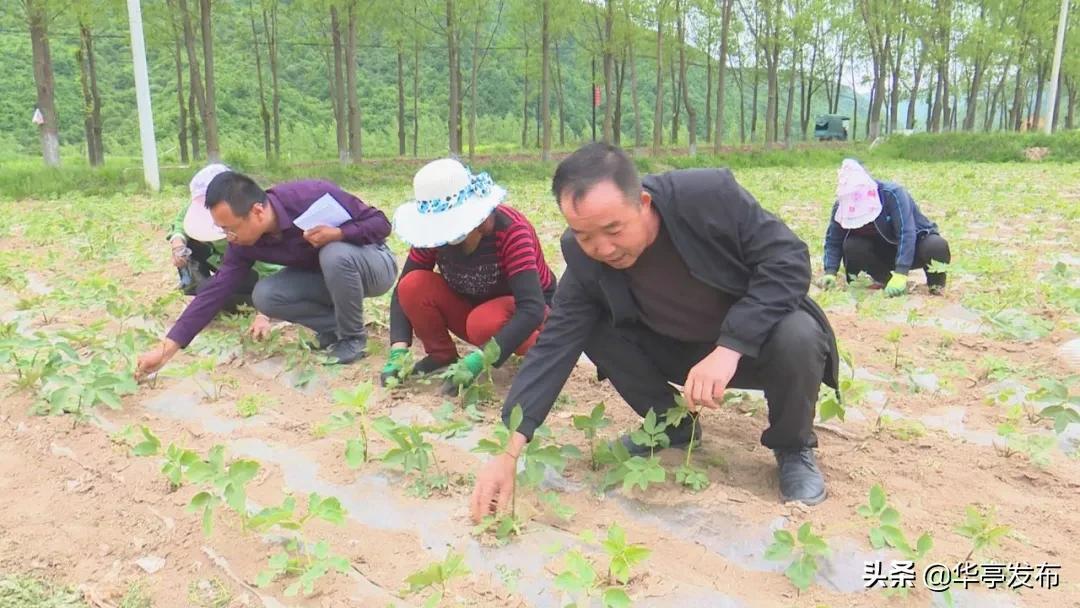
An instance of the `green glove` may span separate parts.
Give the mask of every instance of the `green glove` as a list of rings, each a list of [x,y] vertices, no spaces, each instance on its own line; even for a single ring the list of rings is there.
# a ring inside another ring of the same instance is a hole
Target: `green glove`
[[[818,286],[824,290],[828,290],[836,287],[837,283],[836,274],[834,273],[827,273],[819,279]]]
[[[889,297],[894,297],[907,293],[907,276],[896,272],[892,272],[892,277],[888,282],[885,288],[885,294]]]
[[[403,368],[406,356],[409,352],[408,348],[399,348],[392,348],[387,362],[382,369],[380,375],[381,384],[385,386],[389,378],[397,378]]]
[[[472,375],[472,379],[475,379],[483,371],[484,363],[483,353],[479,351],[474,351],[463,358],[462,362],[464,366]]]

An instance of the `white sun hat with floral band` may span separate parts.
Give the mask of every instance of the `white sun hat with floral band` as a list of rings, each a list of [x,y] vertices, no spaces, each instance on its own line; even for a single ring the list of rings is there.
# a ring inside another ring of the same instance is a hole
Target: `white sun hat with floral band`
[[[225,232],[216,225],[209,211],[205,205],[205,196],[210,183],[216,176],[232,170],[224,164],[216,163],[207,166],[197,172],[189,183],[190,197],[190,203],[184,217],[183,228],[187,236],[196,240],[204,242],[213,242],[225,238]]]
[[[454,159],[446,158],[430,162],[419,170],[414,177],[414,199],[396,209],[393,222],[396,233],[411,246],[421,248],[431,248],[457,242],[482,223],[505,198],[507,193],[505,189],[495,183],[487,173],[472,174],[462,163]]]

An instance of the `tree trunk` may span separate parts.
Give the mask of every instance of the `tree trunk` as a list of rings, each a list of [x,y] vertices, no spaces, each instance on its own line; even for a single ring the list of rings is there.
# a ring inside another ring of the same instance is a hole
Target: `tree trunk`
[[[919,53],[913,77],[913,84],[911,89],[909,101],[906,113],[906,122],[905,120],[906,129],[910,130],[915,128],[915,118],[919,87],[924,65],[926,54],[926,47],[924,43]]]
[[[521,136],[521,148],[526,150],[527,146],[529,117],[529,77],[528,62],[529,56],[528,33],[528,28],[524,27],[522,32],[523,34],[524,52],[523,71],[523,118]]]
[[[331,7],[331,33],[333,52],[333,98],[335,114],[337,147],[339,162],[347,163],[349,159],[347,119],[347,108],[345,97],[343,53],[340,22],[336,5]]]
[[[176,85],[178,109],[178,146],[181,164],[188,165],[189,161],[187,126],[187,108],[185,104],[181,42],[174,15],[175,11],[172,0],[168,0],[167,5],[169,16],[170,26],[173,36],[174,47],[173,54],[176,71]]]
[[[791,137],[791,130],[793,117],[794,101],[794,94],[796,75],[795,65],[797,61],[794,56],[798,54],[797,50],[793,52],[793,57],[791,66],[789,70],[789,77],[786,110],[784,125],[784,137],[785,145],[790,147],[792,142]]]
[[[188,114],[190,121],[189,133],[191,144],[191,154],[193,160],[198,161],[202,160],[202,154],[200,148],[200,141],[199,114],[197,111],[197,104],[194,92],[195,75],[193,74],[189,64],[189,81]]]
[[[759,87],[760,71],[759,66],[760,52],[755,44],[755,58],[753,72],[750,125],[750,142],[756,142],[756,132],[758,121],[758,107]]]
[[[765,143],[767,147],[776,142],[777,138],[776,121],[776,117],[778,114],[778,62],[770,50],[766,52],[767,74],[767,87],[766,128]]]
[[[638,90],[638,82],[636,66],[636,56],[635,49],[632,40],[628,44],[628,49],[630,69],[630,77],[631,97],[633,113],[634,129],[634,148],[635,152],[639,151],[643,145],[643,140]]]
[[[614,14],[614,0],[605,0],[605,14],[603,44],[603,55],[604,101],[603,131],[602,138],[605,143],[613,143],[613,118],[614,108],[613,104],[614,74],[614,43],[613,36]]]
[[[655,89],[656,93],[654,111],[652,153],[654,157],[659,155],[662,144],[663,126],[663,107],[664,103],[663,82],[663,38],[662,34],[663,19],[662,14],[663,2],[657,8],[656,64],[656,82]]]
[[[540,109],[542,134],[541,141],[541,161],[546,162],[551,161],[552,128],[550,110],[550,90],[551,86],[550,69],[550,59],[549,0],[542,0],[541,37],[542,53]]]
[[[479,53],[479,38],[482,15],[477,15],[474,20],[471,55],[470,78],[470,109],[467,129],[468,133],[468,157],[471,163],[475,157],[476,131],[475,127],[477,118]]]
[[[675,64],[675,57],[671,56],[669,63],[669,71],[671,83],[672,97],[672,105],[673,109],[670,139],[669,144],[678,144],[679,126],[679,120],[681,112],[682,101],[681,92],[681,83],[678,79]]]
[[[406,150],[407,144],[406,140],[405,91],[404,68],[404,52],[403,43],[399,41],[397,48],[397,74],[398,110],[397,114],[398,138],[398,155],[402,157],[406,155]]]
[[[717,72],[716,112],[713,141],[714,147],[714,153],[719,154],[721,150],[725,126],[726,79],[732,5],[735,0],[722,0],[722,19],[720,49],[717,65]]]
[[[419,35],[414,38],[414,55],[413,78],[413,145],[412,151],[414,158],[418,156],[419,122],[418,102],[419,94],[420,68],[420,48]]]
[[[622,101],[626,72],[626,52],[615,66],[616,77],[615,96],[615,105],[612,128],[613,134],[613,143],[617,146],[621,146],[621,131],[623,107]]]
[[[81,43],[78,60],[81,66],[82,86],[86,104],[85,111],[85,121],[88,157],[91,166],[98,166],[104,163],[101,116],[101,101],[97,83],[96,62],[93,46],[93,40],[91,31],[88,26],[80,23],[80,35]]]
[[[690,156],[695,156],[697,152],[697,117],[696,110],[690,100],[687,79],[686,45],[685,20],[685,15],[681,8],[681,2],[677,1],[679,48],[679,66],[680,96],[687,111],[688,131],[688,152]]]
[[[191,119],[192,155],[195,160],[201,160],[201,155],[199,141],[199,128],[197,124],[196,111],[198,119],[205,125],[206,121],[206,105],[202,77],[200,71],[198,55],[196,51],[193,27],[188,9],[187,0],[178,0],[189,70],[189,81],[191,97],[195,104],[189,104]]]
[[[206,114],[204,118],[205,136],[208,160],[212,162],[219,162],[221,159],[216,112],[215,80],[213,58],[213,45],[211,0],[200,0],[201,6],[201,13],[203,53],[205,72],[205,102]]]
[[[454,0],[446,0],[446,27],[448,54],[449,89],[448,104],[448,117],[449,149],[451,154],[461,154],[460,127],[460,73],[458,68],[460,64]]]
[[[45,0],[26,0],[26,9],[32,46],[33,67],[36,89],[37,109],[41,112],[44,122],[40,126],[43,160],[48,167],[60,167],[58,120],[54,103],[55,85],[48,35],[49,17],[46,12]]]
[[[1073,77],[1066,77],[1065,80],[1068,93],[1068,102],[1065,123],[1065,128],[1069,130],[1073,129],[1075,124],[1074,119],[1074,114],[1077,101],[1077,84]]]
[[[255,59],[260,109],[260,114],[263,126],[264,146],[265,157],[268,162],[272,159],[271,125],[270,114],[266,102],[264,81],[261,66],[261,59],[258,36],[254,16],[254,10],[253,3],[249,0],[249,13],[252,36],[253,50]]]
[[[559,115],[559,143],[560,147],[565,146],[565,118],[563,89],[561,71],[561,65],[559,45],[558,40],[555,43],[555,64],[556,72],[555,87],[556,91]]]
[[[1037,64],[1036,79],[1036,95],[1033,110],[1033,114],[1029,128],[1032,130],[1040,130],[1041,115],[1044,91],[1046,64],[1041,61]]]
[[[1002,72],[997,85],[994,89],[991,100],[987,107],[987,114],[984,123],[983,130],[989,132],[993,127],[995,119],[995,115],[998,110],[999,103],[1002,99],[1005,85],[1010,67],[1011,57],[1005,61]]]
[[[271,102],[274,160],[280,159],[280,96],[277,45],[277,0],[271,4],[269,15],[265,9],[263,11],[264,31],[267,37],[268,56],[271,78]]]
[[[704,139],[706,144],[711,143],[712,137],[712,109],[713,95],[712,97],[713,84],[711,45],[706,53],[706,69],[707,81],[705,101],[704,134]]]
[[[1023,100],[1022,96],[1023,90],[1022,69],[1024,53],[1025,52],[1021,51],[1016,71],[1015,80],[1015,87],[1012,108],[1010,114],[1013,124],[1013,130],[1020,132],[1023,122]]]
[[[901,95],[901,88],[900,77],[906,37],[906,31],[901,31],[899,40],[893,57],[891,79],[889,95],[888,128],[888,133],[895,133],[898,125],[898,120],[899,106]]]
[[[830,109],[830,113],[839,113],[840,98],[841,94],[844,68],[844,62],[846,54],[847,33],[841,33],[841,41],[836,81],[835,94],[833,97],[833,102],[834,106]],[[853,98],[855,94],[853,90]]]
[[[855,60],[855,53],[853,50],[851,58],[851,87],[853,100],[852,127],[850,132],[852,141],[857,140],[858,122],[858,95],[855,91],[855,68],[854,64]]]
[[[981,57],[977,57],[973,66],[973,71],[969,93],[967,99],[963,128],[964,131],[970,131],[974,130],[977,108],[977,104],[983,77],[983,73],[986,67],[985,60]]]
[[[356,4],[355,0],[348,0],[347,13],[347,28],[345,56],[348,122],[349,146],[349,157],[352,162],[362,161],[362,119],[357,90],[357,25]]]

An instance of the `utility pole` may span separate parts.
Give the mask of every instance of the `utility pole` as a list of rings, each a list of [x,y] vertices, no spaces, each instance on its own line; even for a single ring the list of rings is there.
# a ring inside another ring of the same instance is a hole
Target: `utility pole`
[[[127,0],[129,23],[131,38],[139,124],[145,183],[154,192],[160,191],[160,180],[152,113],[141,11],[140,0]]]
[[[1045,127],[1045,132],[1049,135],[1053,130],[1054,116],[1058,93],[1058,83],[1060,75],[1060,69],[1068,11],[1069,0],[1061,0],[1061,6],[1059,19],[1050,87],[1049,107]]]

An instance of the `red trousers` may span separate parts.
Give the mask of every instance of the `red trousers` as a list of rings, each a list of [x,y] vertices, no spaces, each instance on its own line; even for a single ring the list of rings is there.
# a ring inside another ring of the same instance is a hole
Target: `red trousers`
[[[439,273],[425,270],[415,270],[405,275],[398,283],[397,294],[399,304],[412,325],[414,334],[422,343],[426,353],[441,362],[454,361],[459,357],[450,332],[474,346],[484,346],[510,319],[516,310],[513,296],[500,296],[474,306],[467,298],[453,291]],[[523,357],[536,341],[540,330],[538,327],[514,352]]]

